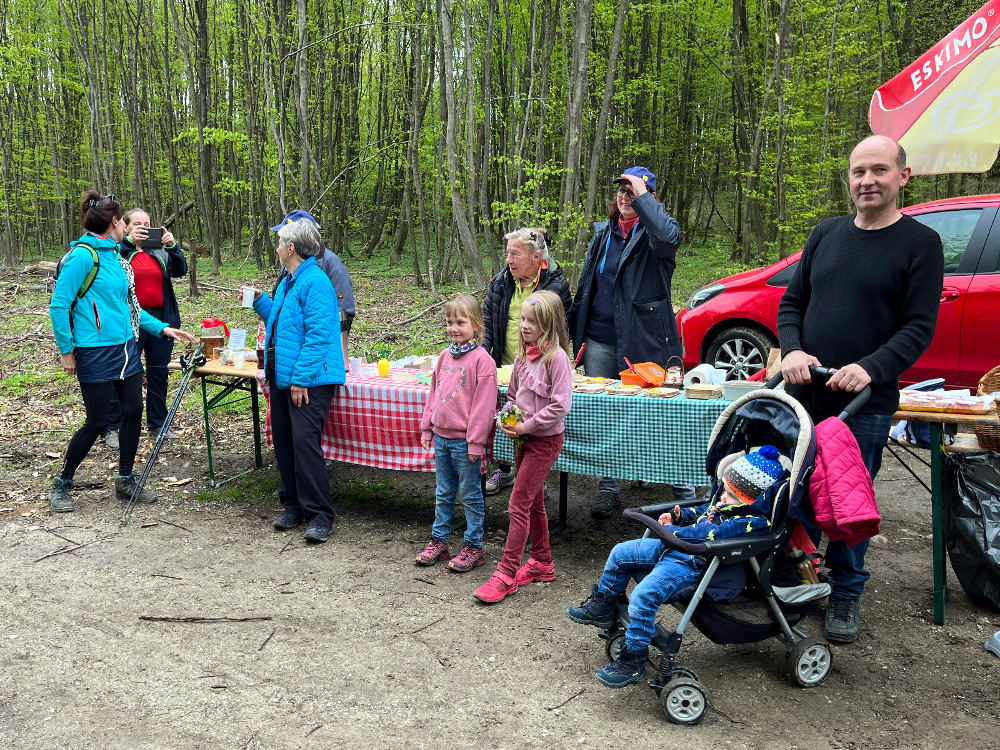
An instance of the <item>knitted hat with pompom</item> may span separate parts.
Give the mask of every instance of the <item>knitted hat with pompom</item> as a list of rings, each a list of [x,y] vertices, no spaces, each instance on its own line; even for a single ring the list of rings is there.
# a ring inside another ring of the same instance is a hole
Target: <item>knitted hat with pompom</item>
[[[782,477],[784,470],[779,461],[780,453],[774,446],[766,445],[734,462],[723,476],[723,481],[727,489],[735,496],[747,504],[752,504],[761,494]]]

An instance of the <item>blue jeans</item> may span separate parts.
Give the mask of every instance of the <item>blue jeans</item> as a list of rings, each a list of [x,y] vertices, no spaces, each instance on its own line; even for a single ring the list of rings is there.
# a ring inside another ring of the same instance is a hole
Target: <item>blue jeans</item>
[[[870,541],[865,540],[850,548],[844,541],[829,542],[825,555],[825,562],[830,571],[833,589],[831,597],[835,599],[857,599],[862,595],[866,581],[871,577],[865,566],[865,557]],[[890,415],[874,414],[861,414],[848,419],[846,423],[858,442],[862,458],[873,480],[877,476],[882,460],[882,451],[886,444],[892,420]],[[806,527],[814,543],[818,545],[820,540],[820,531],[807,522]]]
[[[582,361],[586,375],[592,377],[602,377],[616,379],[620,378],[616,347],[598,342],[588,338],[585,340],[586,348],[583,354]],[[694,485],[668,485],[672,490],[674,501],[681,502],[695,499],[696,493]],[[619,480],[612,477],[598,477],[598,493],[609,492],[617,495],[620,489]]]
[[[466,543],[481,550],[484,527],[485,507],[481,482],[481,460],[470,461],[467,440],[444,438],[435,434],[434,439],[436,481],[435,519],[431,534],[433,539],[447,544],[451,530],[451,524],[455,509],[457,496],[460,495],[465,510],[466,528],[464,539]]]
[[[631,577],[638,582],[629,599],[630,622],[626,630],[625,645],[630,650],[646,649],[654,636],[656,615],[661,605],[673,601],[686,591],[695,587],[706,565],[702,559],[671,550],[664,553],[664,544],[655,538],[642,538],[621,543],[615,546],[610,554],[598,587],[604,593],[623,594]]]

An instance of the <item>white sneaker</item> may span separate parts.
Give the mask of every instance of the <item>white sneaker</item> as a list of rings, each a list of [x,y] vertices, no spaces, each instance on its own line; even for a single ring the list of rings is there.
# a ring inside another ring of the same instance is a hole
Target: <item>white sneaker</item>
[[[104,436],[104,441],[107,448],[113,450],[119,450],[120,448],[119,434],[118,429],[106,432]]]
[[[495,469],[487,481],[485,487],[485,494],[490,495],[496,494],[505,487],[514,484],[516,471],[511,467],[510,473],[504,473],[499,468]]]

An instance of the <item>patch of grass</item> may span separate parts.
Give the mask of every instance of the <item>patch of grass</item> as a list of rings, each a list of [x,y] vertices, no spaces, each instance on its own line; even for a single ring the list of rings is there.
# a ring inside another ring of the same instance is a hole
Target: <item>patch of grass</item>
[[[241,477],[223,488],[223,495],[228,499],[236,501],[244,501],[252,505],[267,503],[273,503],[277,495],[280,478],[277,471],[266,472],[262,471],[256,471]]]
[[[388,479],[377,479],[352,482],[335,489],[333,495],[333,499],[345,505],[357,505],[366,506],[376,503],[383,507],[401,506],[416,507],[423,507],[429,504],[433,505],[435,498],[425,496],[413,490],[399,485]]]
[[[65,384],[69,379],[65,372],[61,371],[41,373],[23,373],[11,376],[0,381],[0,388],[4,389],[9,394],[15,396],[21,396],[37,392],[39,388]],[[73,395],[64,390],[69,395]]]
[[[217,501],[219,500],[219,492],[212,490],[201,490],[196,496],[196,500],[201,503],[205,504]]]
[[[676,261],[677,265],[672,281],[672,296],[674,305],[683,306],[692,292],[703,286],[721,278],[748,270],[752,268],[731,260],[733,249],[731,245],[711,241],[701,245],[685,244],[679,249]]]

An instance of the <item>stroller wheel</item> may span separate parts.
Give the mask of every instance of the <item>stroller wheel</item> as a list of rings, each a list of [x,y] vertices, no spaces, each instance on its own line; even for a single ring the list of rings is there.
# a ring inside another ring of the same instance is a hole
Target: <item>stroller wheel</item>
[[[605,646],[606,655],[610,662],[616,661],[625,643],[625,633],[621,630],[616,629],[608,633]]]
[[[832,666],[832,657],[828,644],[819,638],[812,637],[801,640],[788,653],[789,668],[797,683],[803,687],[815,687],[824,681]]]
[[[687,725],[692,725],[701,721],[707,708],[708,703],[705,690],[699,681],[687,678],[678,678],[670,681],[663,689],[660,694],[661,705],[668,719],[676,724]]]

